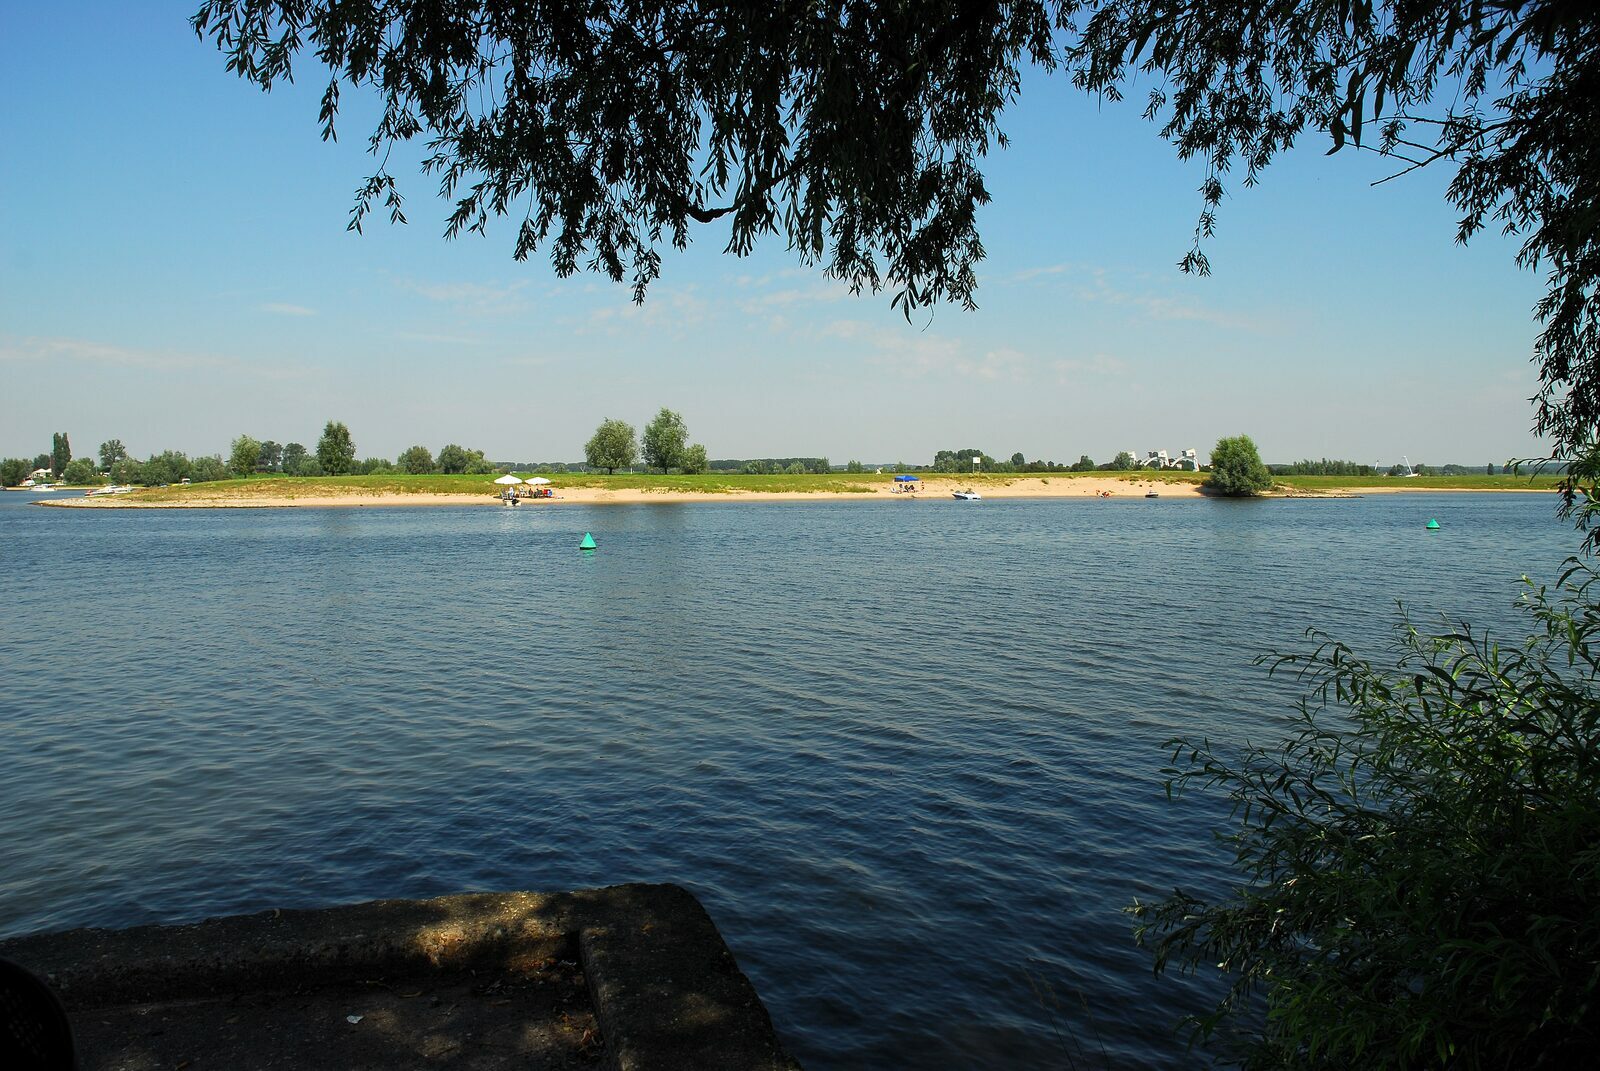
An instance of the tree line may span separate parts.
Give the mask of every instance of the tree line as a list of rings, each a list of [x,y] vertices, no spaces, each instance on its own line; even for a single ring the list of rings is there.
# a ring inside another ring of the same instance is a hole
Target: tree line
[[[687,425],[679,413],[663,407],[637,438],[633,426],[619,419],[605,418],[585,446],[586,461],[589,466],[613,474],[620,468],[629,468],[642,459],[647,467],[658,469],[664,474],[674,469],[686,474],[704,473],[709,465],[703,444],[689,444]]]

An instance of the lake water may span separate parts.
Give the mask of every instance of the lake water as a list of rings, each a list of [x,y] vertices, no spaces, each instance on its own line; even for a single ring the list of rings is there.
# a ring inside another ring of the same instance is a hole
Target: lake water
[[[1153,977],[1120,909],[1132,898],[1224,881],[1227,871],[1208,833],[1222,812],[1214,799],[1166,803],[1158,774],[1173,734],[1276,738],[1292,713],[1295,685],[1251,663],[1263,651],[1304,649],[1303,629],[1316,624],[1376,655],[1390,645],[1394,601],[1511,628],[1519,574],[1549,581],[1577,541],[1546,495],[1403,495],[1320,501],[941,501],[329,510],[75,511],[34,508],[22,493],[0,499],[0,935],[471,890],[556,889],[634,881],[677,881],[701,897],[765,1000],[787,1045],[809,1068],[1184,1067],[1194,1063],[1169,1025],[1204,998],[1202,986]],[[590,557],[575,549],[587,529],[601,548]]]

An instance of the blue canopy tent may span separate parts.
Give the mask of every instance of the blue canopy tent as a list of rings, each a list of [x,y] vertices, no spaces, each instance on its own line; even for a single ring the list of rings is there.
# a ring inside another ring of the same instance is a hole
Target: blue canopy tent
[[[905,483],[918,481],[919,477],[913,475],[904,474],[895,476],[895,482]]]

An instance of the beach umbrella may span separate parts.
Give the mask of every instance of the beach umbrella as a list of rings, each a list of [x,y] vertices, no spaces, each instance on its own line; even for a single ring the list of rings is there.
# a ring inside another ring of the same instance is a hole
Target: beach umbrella
[[[895,476],[895,482],[916,482],[919,478],[914,475],[903,474]]]
[[[499,477],[492,482],[502,485],[510,485],[523,483],[521,479],[512,475],[507,474]]]
[[[534,476],[522,481],[528,485],[537,486],[551,484],[550,480],[541,476]]]

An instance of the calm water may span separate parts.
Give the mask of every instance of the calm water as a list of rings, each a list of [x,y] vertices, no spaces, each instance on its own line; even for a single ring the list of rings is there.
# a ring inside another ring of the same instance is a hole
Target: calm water
[[[1170,735],[1276,736],[1291,712],[1294,686],[1251,665],[1261,651],[1303,647],[1302,629],[1316,623],[1378,654],[1389,644],[1393,602],[1507,624],[1519,573],[1547,579],[1576,542],[1545,495],[1425,495],[1256,503],[1154,501],[793,503],[582,508],[96,512],[39,509],[10,492],[0,505],[0,935],[479,889],[553,889],[639,880],[679,882],[700,895],[764,997],[787,1044],[809,1068],[958,1068],[1090,1065],[1182,1067],[1192,1063],[1167,1026],[1204,996],[1195,986],[1152,977],[1119,909],[1134,896],[1215,883],[1226,875],[1207,832],[1221,809],[1206,799],[1167,805],[1158,776]],[[574,549],[586,529],[601,543],[591,558]]]

